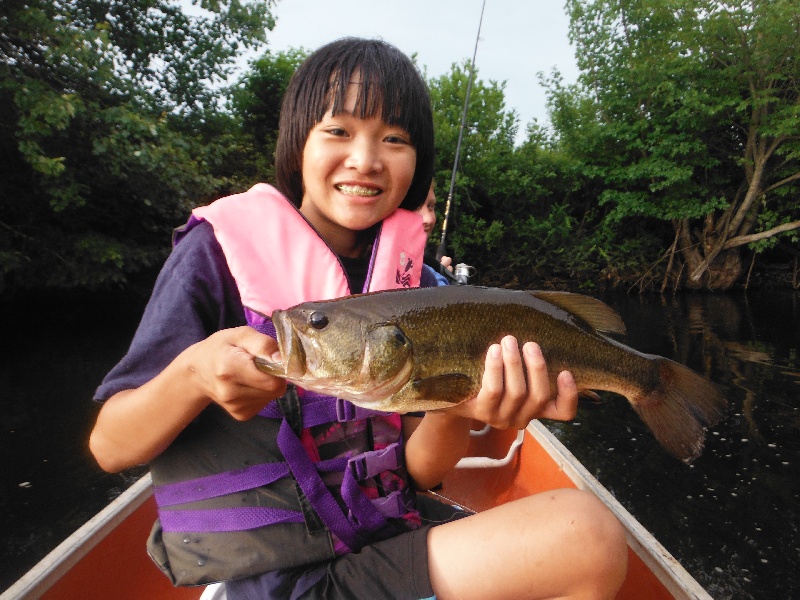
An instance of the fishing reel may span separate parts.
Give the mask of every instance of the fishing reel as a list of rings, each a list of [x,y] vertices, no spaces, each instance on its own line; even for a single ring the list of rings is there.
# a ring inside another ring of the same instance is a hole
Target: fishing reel
[[[458,284],[465,285],[468,283],[469,278],[473,276],[476,271],[474,267],[470,265],[464,263],[460,263],[456,265],[453,276]]]
[[[468,284],[469,278],[475,275],[476,270],[473,266],[462,263],[458,263],[453,271],[438,263],[437,271],[447,279],[450,284],[464,285]]]

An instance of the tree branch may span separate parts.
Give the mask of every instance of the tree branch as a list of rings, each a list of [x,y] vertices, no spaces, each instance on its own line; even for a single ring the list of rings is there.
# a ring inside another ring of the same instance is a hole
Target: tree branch
[[[773,190],[786,184],[792,181],[800,179],[800,172],[793,175],[782,180],[770,186],[763,190],[763,193],[766,194]]]
[[[795,222],[786,223],[768,230],[753,234],[735,237],[728,240],[723,246],[724,250],[730,249],[760,240],[769,238],[782,233],[800,228],[800,221],[793,221]]]

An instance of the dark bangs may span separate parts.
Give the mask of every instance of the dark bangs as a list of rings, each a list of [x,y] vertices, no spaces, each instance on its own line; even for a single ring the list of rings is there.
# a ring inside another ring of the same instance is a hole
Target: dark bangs
[[[335,115],[343,111],[349,84],[359,79],[354,117],[369,118],[378,115],[388,125],[401,127],[408,132],[416,151],[416,168],[409,192],[400,207],[415,211],[423,203],[428,191],[433,172],[434,150],[431,105],[427,87],[419,71],[407,56],[393,46],[381,41],[355,38],[345,38],[324,46],[310,56],[295,73],[286,91],[281,111],[279,133],[276,151],[277,188],[298,207],[302,200],[302,154],[309,132],[329,110]]]

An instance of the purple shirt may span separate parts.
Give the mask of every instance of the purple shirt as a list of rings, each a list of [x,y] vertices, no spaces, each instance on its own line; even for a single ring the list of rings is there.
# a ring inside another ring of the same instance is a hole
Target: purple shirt
[[[215,237],[211,225],[204,222],[192,229],[173,250],[161,270],[128,352],[106,376],[94,395],[95,400],[104,401],[122,390],[137,388],[152,379],[171,363],[178,354],[191,345],[222,329],[246,325],[244,311],[238,290],[229,269],[221,247]]]

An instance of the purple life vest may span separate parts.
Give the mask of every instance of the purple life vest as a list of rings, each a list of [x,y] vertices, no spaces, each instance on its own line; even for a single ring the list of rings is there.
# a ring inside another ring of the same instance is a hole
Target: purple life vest
[[[400,415],[359,409],[347,401],[292,388],[286,396],[270,403],[255,419],[239,424],[214,405],[194,423],[151,465],[159,517],[148,547],[152,557],[176,584],[189,585],[252,575],[272,570],[329,559],[418,526],[413,490],[409,487],[405,467]],[[261,183],[242,194],[228,197],[194,210],[186,229],[203,220],[211,223],[240,292],[248,323],[259,331],[275,336],[268,314],[304,301],[334,298],[350,293],[343,267],[336,256],[294,206],[272,187]],[[419,285],[425,239],[419,215],[399,209],[382,223],[372,251],[364,292]]]

